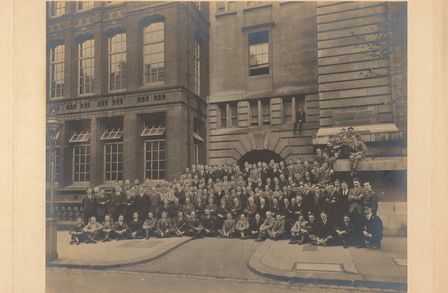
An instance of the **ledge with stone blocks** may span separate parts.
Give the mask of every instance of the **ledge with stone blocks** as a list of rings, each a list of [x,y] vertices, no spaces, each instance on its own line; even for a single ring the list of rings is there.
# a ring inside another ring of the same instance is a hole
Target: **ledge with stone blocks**
[[[361,135],[361,140],[365,142],[392,141],[397,141],[403,139],[403,133],[399,130],[395,124],[391,123],[385,124],[359,125],[358,126],[354,125],[352,126],[355,130],[355,131]],[[316,135],[313,139],[313,145],[323,145],[327,143],[331,137],[335,136],[339,133],[341,128],[347,128],[351,126],[350,125],[346,126],[326,127],[320,127]]]
[[[407,170],[407,157],[380,157],[370,158],[368,157],[361,161],[359,167],[359,171],[392,171]],[[350,171],[350,163],[348,159],[338,159],[334,165],[334,171],[338,171],[341,172],[346,171]]]

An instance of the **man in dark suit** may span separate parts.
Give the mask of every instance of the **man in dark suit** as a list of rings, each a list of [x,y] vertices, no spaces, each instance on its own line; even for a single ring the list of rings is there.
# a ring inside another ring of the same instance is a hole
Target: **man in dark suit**
[[[341,184],[341,187],[339,191],[340,193],[340,208],[341,214],[349,213],[348,212],[349,208],[349,196],[350,190],[349,190],[347,182],[343,181]]]
[[[366,221],[365,226],[363,232],[364,239],[368,246],[369,247],[377,249],[381,249],[381,244],[383,236],[383,225],[382,221],[379,216],[373,214],[371,208],[367,207],[365,211]]]
[[[253,238],[257,238],[259,234],[260,230],[260,227],[263,223],[262,219],[259,213],[256,213],[254,217],[251,219],[250,224],[249,231],[250,229],[250,236]]]
[[[327,188],[327,194],[325,200],[327,207],[328,219],[331,225],[337,226],[341,224],[342,219],[342,215],[340,212],[340,199],[339,195],[335,192],[334,187],[331,183]]]
[[[296,121],[294,127],[294,133],[296,133],[298,127],[299,131],[299,134],[301,134],[303,130],[303,125],[306,121],[306,114],[303,109],[302,106],[296,114]]]
[[[212,237],[214,237],[218,235],[217,228],[217,222],[215,217],[211,212],[209,209],[205,209],[205,214],[202,219],[202,225],[204,229],[204,232],[205,236]]]
[[[368,207],[372,209],[372,213],[375,215],[377,214],[378,206],[378,199],[377,194],[373,191],[369,182],[364,182],[363,197],[363,202],[364,208],[367,208]]]
[[[356,242],[359,242],[358,246],[362,245],[362,232],[364,225],[365,219],[363,215],[363,190],[360,184],[359,179],[355,178],[353,181],[354,187],[350,191],[348,199],[349,205],[349,215],[354,226]]]
[[[134,239],[140,239],[144,237],[145,235],[145,233],[142,227],[142,221],[140,220],[138,212],[135,212],[134,211],[132,220],[130,221],[129,222],[130,237]]]
[[[313,245],[321,245],[325,246],[334,244],[334,230],[332,226],[329,222],[327,216],[325,212],[321,212],[320,216],[320,220],[318,225],[316,238],[311,240],[313,240]]]
[[[101,222],[103,221],[106,214],[109,213],[109,203],[110,201],[108,197],[107,198],[104,190],[100,190],[99,194],[97,198],[95,198],[96,208],[96,213],[97,221]]]
[[[89,221],[92,216],[95,216],[96,211],[95,210],[95,201],[92,194],[92,190],[90,187],[87,191],[87,195],[82,201],[83,214],[84,224],[87,225]]]
[[[145,220],[149,210],[149,202],[148,197],[145,191],[143,186],[139,186],[138,189],[138,195],[136,196],[135,203],[136,209],[139,214],[139,218],[142,220]]]
[[[350,218],[346,213],[343,218],[343,222],[341,225],[340,224],[336,230],[336,234],[339,241],[343,246],[345,248],[354,244],[354,228]]]

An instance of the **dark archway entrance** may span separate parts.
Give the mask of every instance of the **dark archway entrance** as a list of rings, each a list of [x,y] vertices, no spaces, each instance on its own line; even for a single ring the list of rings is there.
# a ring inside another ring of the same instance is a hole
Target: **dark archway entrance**
[[[279,161],[283,160],[281,156],[274,152],[269,150],[252,150],[247,153],[241,157],[238,163],[240,167],[243,167],[245,162],[252,164],[259,162],[264,162],[269,163],[272,159],[276,162],[281,162]]]

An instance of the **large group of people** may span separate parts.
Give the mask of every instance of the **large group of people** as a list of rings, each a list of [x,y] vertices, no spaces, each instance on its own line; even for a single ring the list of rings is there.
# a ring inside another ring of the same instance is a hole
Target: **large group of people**
[[[275,240],[288,239],[290,244],[336,245],[381,248],[383,229],[381,220],[378,216],[378,199],[369,181],[361,182],[357,177],[351,177],[350,182],[337,179],[331,165],[334,163],[334,151],[342,153],[345,147],[336,143],[316,151],[316,159],[311,163],[300,159],[276,162],[259,162],[255,164],[246,163],[240,168],[237,164],[213,166],[203,165],[192,165],[178,179],[154,185],[148,180],[142,183],[137,180],[132,183],[128,180],[116,183],[112,192],[107,192],[97,187],[87,190],[87,194],[82,203],[83,215],[70,232],[72,243],[116,240],[189,236],[194,238],[209,237],[252,239],[262,241],[268,238]]]

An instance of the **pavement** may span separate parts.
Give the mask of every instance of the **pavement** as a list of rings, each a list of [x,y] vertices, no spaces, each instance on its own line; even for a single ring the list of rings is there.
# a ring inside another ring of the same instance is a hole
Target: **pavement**
[[[58,267],[86,269],[109,269],[117,271],[150,274],[166,274],[178,277],[186,277],[232,279],[250,282],[279,282],[309,284],[320,286],[342,286],[354,288],[371,288],[404,291],[407,287],[407,261],[406,238],[386,237],[383,241],[383,250],[334,247],[318,247],[310,245],[289,245],[287,240],[277,241],[267,240],[261,243],[251,240],[208,238],[193,240],[187,237],[162,239],[111,241],[106,243],[70,245],[68,232],[58,232],[58,247],[59,259],[49,264],[50,267]]]
[[[118,241],[114,240],[107,242],[98,242],[95,244],[89,244],[83,243],[79,245],[70,245],[70,234],[66,231],[58,231],[58,260],[51,262],[48,266],[61,266],[75,268],[83,268],[102,269],[141,263],[153,260],[162,256],[181,245],[191,240],[191,238],[187,237],[160,239],[156,238]]]
[[[396,289],[402,290],[407,288],[407,265],[406,238],[384,238],[383,243],[383,248],[378,250],[350,247],[346,249],[340,246],[327,247],[308,245],[291,245],[286,241],[276,241],[268,240],[261,245],[250,259],[248,264],[251,270],[266,277],[287,281],[309,282],[323,284],[350,285],[355,286]]]

